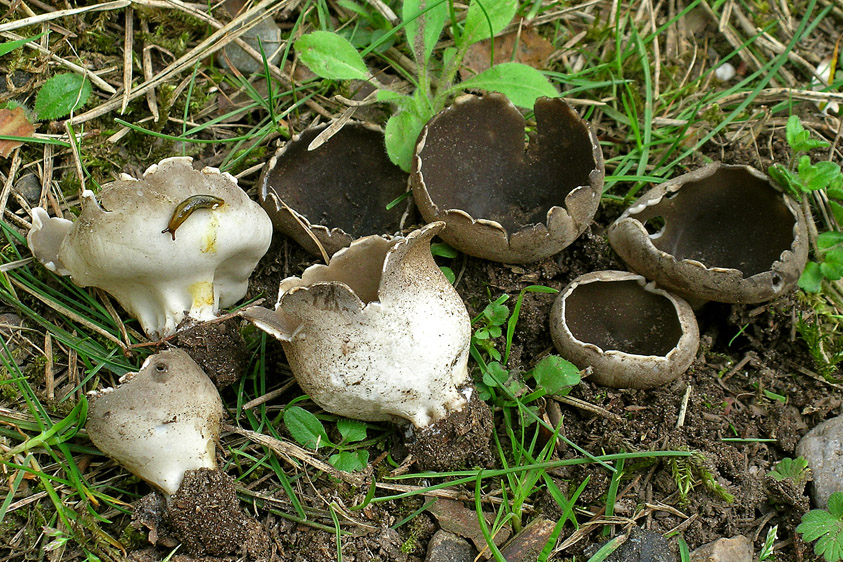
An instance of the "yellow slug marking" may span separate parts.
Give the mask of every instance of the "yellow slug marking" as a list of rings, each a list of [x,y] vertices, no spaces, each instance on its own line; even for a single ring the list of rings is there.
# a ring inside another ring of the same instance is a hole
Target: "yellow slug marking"
[[[213,282],[209,281],[200,281],[189,286],[188,288],[193,300],[192,305],[192,310],[197,310],[206,307],[213,307],[215,300]]]
[[[210,220],[207,228],[204,234],[203,234],[200,246],[200,251],[203,253],[215,253],[217,250],[217,233],[219,226],[219,218],[216,210],[212,210]]]

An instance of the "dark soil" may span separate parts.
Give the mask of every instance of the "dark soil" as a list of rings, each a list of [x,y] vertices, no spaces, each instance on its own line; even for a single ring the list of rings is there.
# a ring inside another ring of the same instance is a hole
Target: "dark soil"
[[[186,471],[180,489],[167,500],[155,492],[138,501],[134,518],[137,524],[147,527],[150,532],[150,542],[169,549],[181,543],[182,560],[248,560],[259,562],[270,560],[272,546],[268,533],[258,522],[247,517],[240,508],[233,479],[224,472],[207,469]],[[140,552],[134,559],[141,561],[154,554],[148,549]]]

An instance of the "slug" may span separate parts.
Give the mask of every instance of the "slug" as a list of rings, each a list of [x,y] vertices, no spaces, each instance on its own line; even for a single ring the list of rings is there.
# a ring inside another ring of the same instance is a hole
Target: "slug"
[[[171,233],[173,241],[175,238],[175,232],[184,221],[195,211],[199,209],[215,209],[224,203],[223,199],[210,195],[200,195],[202,194],[189,197],[177,205],[166,229],[162,230],[162,233]]]

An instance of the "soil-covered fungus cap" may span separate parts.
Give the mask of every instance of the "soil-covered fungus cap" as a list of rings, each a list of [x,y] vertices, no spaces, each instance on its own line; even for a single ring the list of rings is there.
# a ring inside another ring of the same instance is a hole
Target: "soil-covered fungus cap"
[[[247,196],[234,177],[215,168],[194,169],[190,157],[167,158],[147,169],[140,181],[125,174],[118,180],[102,187],[99,204],[93,192],[86,190],[82,193],[81,214],[75,222],[49,217],[45,209],[33,208],[33,224],[27,242],[34,255],[51,270],[70,276],[76,285],[99,287],[112,295],[128,313],[137,318],[148,336],[162,337],[172,334],[186,316],[202,321],[214,318],[220,307],[232,306],[246,294],[249,275],[268,248],[272,234],[272,223],[261,207]]]
[[[128,470],[168,495],[175,493],[181,483],[185,471],[203,468],[216,468],[215,444],[219,437],[223,406],[217,390],[208,377],[186,353],[180,350],[170,350],[149,357],[138,372],[125,374],[117,387],[94,392],[89,395],[90,404],[86,426],[89,437],[100,450]]]
[[[384,148],[384,135],[380,129],[353,122],[346,124],[325,142],[313,150],[309,150],[309,145],[326,130],[326,125],[309,129],[279,149],[267,163],[259,180],[259,199],[278,230],[291,237],[311,253],[318,256],[320,252],[307,230],[317,238],[330,256],[356,238],[376,234],[391,234],[400,230],[400,221],[406,205],[398,205],[387,211],[387,205],[407,190],[407,174],[390,162]]]
[[[602,385],[618,388],[649,389],[668,382],[683,374],[695,358],[699,343],[698,325],[690,305],[682,299],[656,287],[641,276],[633,273],[616,271],[598,271],[578,277],[559,294],[551,310],[550,329],[554,344],[561,354],[581,368],[593,367],[592,380]]]
[[[804,216],[796,203],[773,186],[765,175],[748,166],[732,166],[714,163],[654,187],[628,208],[609,229],[609,239],[613,248],[631,268],[662,286],[688,297],[731,303],[753,303],[767,301],[784,293],[795,285],[807,259],[808,247]]]
[[[602,193],[604,170],[602,152],[595,134],[563,100],[556,98],[539,98],[534,105],[536,130],[525,130],[525,117],[501,94],[489,94],[482,97],[463,96],[429,122],[420,134],[415,153],[411,178],[414,197],[421,213],[426,221],[443,220],[448,226],[442,236],[450,245],[470,255],[501,262],[524,263],[538,260],[557,253],[574,241],[592,221]]]
[[[328,266],[316,265],[306,269],[301,278],[293,277],[281,282],[279,301],[275,311],[254,307],[244,310],[244,316],[281,341],[294,376],[312,400],[327,411],[351,418],[372,421],[405,419],[420,429],[463,407],[467,401],[457,388],[468,381],[467,360],[471,335],[470,319],[461,298],[436,265],[430,251],[430,241],[443,227],[443,223],[434,223],[411,233],[405,238],[364,237],[336,253]]]

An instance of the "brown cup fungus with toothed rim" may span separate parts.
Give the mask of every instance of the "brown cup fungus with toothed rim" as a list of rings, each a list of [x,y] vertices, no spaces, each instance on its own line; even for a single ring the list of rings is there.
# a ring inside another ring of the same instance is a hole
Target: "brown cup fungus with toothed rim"
[[[311,143],[332,125],[325,125],[307,130],[280,148],[265,166],[259,180],[259,200],[271,218],[276,229],[292,238],[313,255],[320,255],[320,250],[307,231],[317,238],[329,256],[359,237],[376,234],[391,234],[400,230],[400,222],[406,203],[387,210],[386,206],[407,191],[407,174],[390,162],[384,148],[384,134],[379,128],[351,121],[312,151],[308,149]]]
[[[594,131],[560,98],[538,98],[534,107],[536,126],[534,131],[525,130],[526,122],[520,111],[501,94],[488,94],[482,97],[467,95],[459,97],[453,105],[436,115],[423,129],[417,142],[410,181],[417,206],[426,221],[444,221],[448,225],[441,237],[454,247],[470,255],[500,262],[528,263],[554,255],[572,243],[592,221],[599,204],[604,180],[603,154]]]
[[[628,208],[608,230],[609,241],[614,249],[632,269],[662,286],[686,297],[730,303],[758,303],[776,298],[794,287],[807,261],[808,247],[804,215],[796,203],[773,186],[764,174],[748,166],[733,166],[714,163],[654,187]]]
[[[699,344],[699,332],[695,316],[689,304],[680,298],[656,287],[641,276],[633,273],[617,271],[597,271],[578,277],[559,294],[550,312],[550,332],[555,345],[560,354],[581,368],[592,367],[593,372],[590,379],[602,385],[617,388],[649,389],[669,382],[683,374],[694,360]]]

